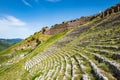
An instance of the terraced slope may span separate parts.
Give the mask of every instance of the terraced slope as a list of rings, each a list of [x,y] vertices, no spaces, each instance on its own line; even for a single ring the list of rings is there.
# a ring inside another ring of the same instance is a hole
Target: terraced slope
[[[107,17],[103,20],[105,21],[99,19],[100,22],[98,23],[97,20],[93,22],[88,24],[84,25],[84,27],[81,26],[74,30],[63,38],[55,43],[54,46],[49,47],[48,50],[51,49],[50,51],[40,53],[25,62],[25,70],[28,71],[27,76],[23,78],[25,79],[44,80],[81,80],[79,79],[86,80],[120,80],[120,56],[119,58],[120,47],[119,43],[120,39],[120,14],[118,13],[117,13],[108,18]],[[65,44],[61,46],[63,47],[58,47],[55,45],[62,41],[63,44],[64,43]],[[113,18],[117,19],[115,20],[111,23],[105,23],[107,22]],[[97,26],[93,25],[96,21]],[[55,47],[56,48],[52,50],[51,48]],[[99,26],[99,25],[103,25],[103,24],[106,26]],[[65,37],[66,39],[67,37],[67,43],[66,41]],[[74,38],[73,36],[74,34]]]
[[[32,51],[27,54],[23,52],[19,53],[20,55],[21,56],[8,59],[3,62],[1,62],[0,71],[0,80],[120,80],[120,12],[109,15],[103,18],[97,17],[83,25],[81,25],[71,30],[56,34],[47,39],[36,47]],[[8,56],[7,52],[6,55],[1,54],[0,57],[4,56]]]

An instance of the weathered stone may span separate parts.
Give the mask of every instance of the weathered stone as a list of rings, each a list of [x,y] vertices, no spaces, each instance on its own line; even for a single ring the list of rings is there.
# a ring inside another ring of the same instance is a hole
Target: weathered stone
[[[118,53],[119,54],[114,54],[113,53],[112,58],[116,60],[119,59],[120,59],[120,54]]]
[[[108,80],[108,79],[105,75],[101,74],[101,70],[90,60],[88,60],[90,59],[85,56],[81,54],[80,54],[82,57],[89,61],[91,66],[93,69],[94,73],[97,77],[97,80]]]
[[[103,62],[107,63],[110,67],[111,71],[115,72],[114,73],[114,76],[119,80],[120,78],[120,64],[114,61],[111,61],[106,58],[100,56],[100,55],[92,53],[93,54],[94,54],[96,58],[99,62]]]

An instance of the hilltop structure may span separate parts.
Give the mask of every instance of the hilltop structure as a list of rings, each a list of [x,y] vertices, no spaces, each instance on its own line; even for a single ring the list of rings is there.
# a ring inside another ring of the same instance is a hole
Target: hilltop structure
[[[109,8],[103,12],[99,13],[99,14],[87,17],[82,17],[78,19],[73,20],[66,22],[60,23],[62,24],[57,24],[51,27],[52,28],[44,27],[43,30],[43,34],[47,34],[51,35],[59,33],[64,31],[67,30],[71,29],[86,23],[87,22],[92,20],[97,17],[103,18],[107,16],[109,16],[114,13],[120,12],[120,4],[115,4],[117,5],[110,7],[112,8]]]

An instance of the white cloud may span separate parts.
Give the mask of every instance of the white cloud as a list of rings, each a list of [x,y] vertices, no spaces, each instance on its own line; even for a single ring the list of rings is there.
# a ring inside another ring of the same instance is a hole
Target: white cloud
[[[17,18],[13,16],[7,16],[3,17],[0,17],[0,38],[25,38],[29,36],[29,35],[34,33],[30,28],[30,26],[26,23]]]
[[[30,7],[32,7],[32,5],[28,2],[26,0],[22,0],[22,2],[26,5]]]
[[[62,0],[45,0],[51,2],[57,2]]]
[[[13,16],[7,16],[0,18],[0,24],[4,25],[13,26],[25,26],[26,24],[26,23],[20,20]]]
[[[34,7],[26,0],[22,0],[23,3],[27,6],[32,7],[30,8]],[[62,0],[46,0],[44,1],[53,2],[58,2]],[[34,2],[39,3],[39,0],[33,0]]]

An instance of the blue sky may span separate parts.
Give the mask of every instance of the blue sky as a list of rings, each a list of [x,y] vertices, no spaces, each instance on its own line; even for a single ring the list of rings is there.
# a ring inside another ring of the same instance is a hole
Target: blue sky
[[[103,11],[107,8],[115,4],[120,2],[120,0],[0,0],[0,38],[25,38],[37,31],[39,31],[42,27],[46,26],[50,26],[49,27],[57,23],[61,23],[61,22],[74,19],[79,18],[82,16],[87,16],[95,14],[101,12],[99,11]]]

